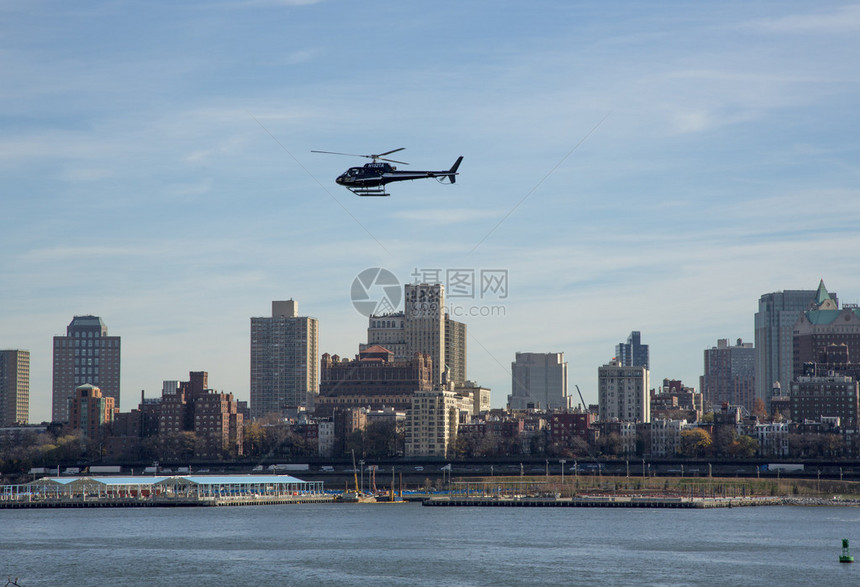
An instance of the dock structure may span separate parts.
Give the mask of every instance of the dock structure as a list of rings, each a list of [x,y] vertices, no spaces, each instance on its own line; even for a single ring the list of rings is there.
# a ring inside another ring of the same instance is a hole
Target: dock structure
[[[596,496],[585,495],[574,497],[484,496],[435,496],[421,502],[424,506],[443,507],[577,507],[695,509],[727,508],[751,506],[780,505],[782,501],[778,498],[764,497],[759,498],[751,497],[713,498],[685,497]]]
[[[615,508],[662,508],[699,509],[722,508],[763,505],[778,505],[782,503],[781,499],[776,497],[716,496],[689,496],[642,494],[637,492],[610,494],[604,492],[579,494],[564,496],[556,491],[558,486],[543,481],[503,478],[452,482],[452,492],[444,496],[432,496],[422,501],[425,506],[451,507],[464,506],[491,507],[592,507]]]
[[[162,477],[75,477],[43,478],[24,485],[0,486],[0,508],[163,507],[196,507],[317,503],[333,501],[333,497],[323,491],[323,482],[307,482],[288,475],[227,475],[223,476],[191,475]]]

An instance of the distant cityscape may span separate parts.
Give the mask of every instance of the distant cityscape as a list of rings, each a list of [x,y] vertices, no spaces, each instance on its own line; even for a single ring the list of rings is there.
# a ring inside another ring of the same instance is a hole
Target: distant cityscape
[[[250,318],[250,402],[211,388],[207,371],[190,371],[187,381],[165,380],[159,397],[141,396],[137,406],[122,412],[120,404],[121,336],[111,335],[99,316],[74,316],[64,335],[53,338],[52,422],[29,423],[29,351],[0,350],[0,462],[6,470],[73,462],[191,462],[197,460],[339,458],[343,457],[470,459],[487,457],[620,458],[852,458],[860,455],[860,362],[860,310],[856,305],[841,305],[821,280],[817,289],[768,292],[759,298],[754,342],[719,340],[703,353],[703,373],[696,387],[668,378],[652,387],[649,347],[638,330],[607,352],[607,363],[598,366],[598,404],[587,405],[577,385],[570,389],[564,352],[517,352],[511,364],[511,390],[505,410],[490,408],[490,390],[468,376],[467,325],[446,313],[445,286],[434,282],[403,285],[403,309],[368,314],[367,336],[352,359],[319,351],[319,320],[300,314],[296,300],[272,300],[270,316]]]

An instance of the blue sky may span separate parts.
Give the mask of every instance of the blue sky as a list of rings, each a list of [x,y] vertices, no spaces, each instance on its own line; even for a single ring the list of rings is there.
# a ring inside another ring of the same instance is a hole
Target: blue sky
[[[595,402],[597,370],[634,329],[651,348],[653,382],[672,377],[698,387],[703,351],[721,338],[752,340],[758,296],[769,291],[816,288],[819,278],[845,302],[860,302],[858,180],[860,4],[822,2],[533,2],[527,3],[226,0],[206,2],[0,2],[0,190],[0,347],[31,351],[31,422],[50,418],[51,342],[77,314],[98,314],[123,341],[122,410],[136,406],[141,389],[156,397],[164,379],[185,379],[190,370],[208,370],[212,387],[248,399],[249,317],[269,315],[271,299],[297,299],[301,313],[320,319],[320,352],[352,356],[365,337],[366,320],[353,309],[348,295],[353,278],[367,267],[386,267],[404,281],[417,269],[506,269],[509,289],[502,316],[465,318],[469,328],[469,377],[493,389],[493,406],[503,406],[510,391],[510,364],[516,351],[565,352],[573,382]],[[391,198],[358,198],[334,183],[335,176],[363,160],[309,153],[314,149],[361,154],[398,149],[414,169],[443,169],[465,156],[455,186],[419,181],[390,186]]]

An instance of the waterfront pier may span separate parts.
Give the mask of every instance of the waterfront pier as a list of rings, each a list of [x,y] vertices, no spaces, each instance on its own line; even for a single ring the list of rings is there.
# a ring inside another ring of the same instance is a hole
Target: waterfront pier
[[[477,496],[456,495],[452,496],[434,496],[422,502],[424,506],[441,507],[564,507],[623,508],[699,509],[726,508],[750,506],[781,505],[781,499],[774,497],[759,497],[707,498],[695,497],[607,496],[547,497],[513,496]]]
[[[101,477],[45,478],[23,485],[9,485],[0,487],[0,508],[88,508],[111,507],[198,507],[318,503],[331,502],[335,498],[323,491],[323,483],[316,481],[308,482],[286,475],[227,475],[223,476],[118,477]]]
[[[778,505],[782,502],[780,497],[752,497],[744,495],[681,495],[669,493],[656,494],[636,491],[608,492],[593,487],[579,492],[563,493],[559,492],[559,485],[536,479],[498,478],[484,480],[457,481],[452,483],[452,491],[447,495],[430,497],[422,502],[424,506],[439,507],[474,506],[479,507],[570,507],[698,509],[725,508],[764,505]]]

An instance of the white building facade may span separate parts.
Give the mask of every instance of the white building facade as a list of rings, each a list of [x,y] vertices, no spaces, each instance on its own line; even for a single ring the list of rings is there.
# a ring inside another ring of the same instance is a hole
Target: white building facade
[[[601,421],[643,422],[650,422],[650,400],[649,396],[650,382],[650,375],[647,368],[634,366],[622,367],[617,360],[614,359],[605,365],[598,368],[598,393],[599,415]]]
[[[416,391],[412,399],[412,408],[407,412],[405,436],[405,453],[407,457],[424,456],[445,458],[449,456],[456,438],[460,419],[460,413],[464,406],[463,397],[448,390]]]
[[[758,441],[759,449],[759,455],[769,457],[789,457],[789,424],[785,422],[778,423],[758,424],[755,427],[755,436]]]
[[[659,419],[651,422],[650,433],[650,456],[653,458],[670,458],[675,457],[679,453],[681,441],[681,431],[687,429],[687,424],[686,420],[671,420]]]

